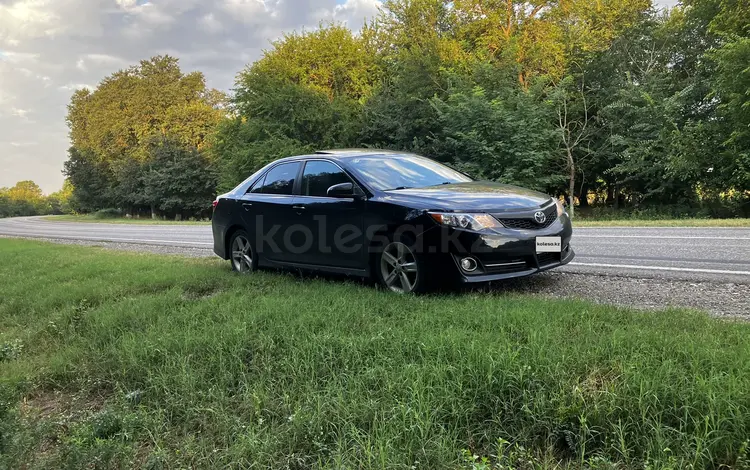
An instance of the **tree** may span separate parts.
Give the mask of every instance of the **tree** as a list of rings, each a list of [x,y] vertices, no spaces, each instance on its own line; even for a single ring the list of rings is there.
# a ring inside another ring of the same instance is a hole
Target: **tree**
[[[262,58],[239,74],[234,98],[230,107],[233,115],[219,125],[211,141],[214,147],[209,152],[221,166],[221,188],[229,189],[264,164],[276,158],[315,149],[356,145],[363,104],[371,95],[378,76],[370,35],[365,33],[357,37],[342,25],[323,25],[318,31],[287,35],[282,39],[273,43],[273,49],[265,52]]]
[[[49,195],[48,198],[51,208],[51,214],[69,214],[73,212],[72,204],[73,190],[72,184],[67,178],[63,183],[62,189]]]
[[[191,215],[207,215],[211,209],[211,205],[217,184],[214,169],[206,157],[195,149],[181,145],[176,139],[159,138],[149,142],[147,162],[143,166],[142,179],[143,201],[155,210],[157,209],[169,217],[179,219]]]
[[[730,159],[720,173],[721,179],[740,190],[750,188],[750,92],[750,37],[742,37],[729,42],[716,51],[713,56],[717,63],[716,93],[720,98],[722,103],[718,110],[724,124],[726,140],[722,142],[724,152],[730,154]]]
[[[258,81],[264,84],[270,81],[282,84],[296,84],[322,93],[331,101],[338,96],[362,103],[371,95],[373,86],[378,80],[379,72],[376,62],[374,46],[369,30],[366,26],[362,35],[356,36],[345,26],[334,24],[321,24],[317,30],[308,32],[285,34],[283,38],[272,43],[273,48],[263,54],[262,58],[239,74],[235,99],[242,115],[250,115],[253,110],[242,107],[243,103],[251,102]]]
[[[199,72],[183,74],[177,59],[169,56],[156,56],[127,69],[121,70],[102,80],[95,90],[80,90],[75,92],[68,107],[67,120],[73,147],[64,171],[73,183],[74,203],[77,210],[90,211],[110,207],[118,207],[130,212],[144,210],[141,168],[149,156],[149,145],[153,139],[163,137],[197,151],[209,150],[212,134],[225,115],[225,95],[215,90],[207,89],[203,75]]]
[[[81,212],[90,212],[105,208],[112,207],[113,202],[111,189],[114,183],[114,178],[109,164],[96,157],[92,150],[79,151],[76,147],[70,147],[68,160],[64,164],[63,172],[74,188],[71,200],[71,205],[74,211]]]
[[[567,76],[562,81],[555,85],[550,94],[550,98],[555,107],[556,123],[560,143],[564,154],[565,168],[567,173],[569,206],[568,211],[571,217],[574,217],[576,196],[575,187],[577,171],[581,171],[578,165],[588,152],[586,148],[589,143],[591,117],[584,87],[583,77],[580,78],[580,84],[573,76]]]
[[[37,184],[30,180],[24,180],[9,188],[0,188],[0,217],[30,216],[35,215],[43,215],[51,213],[52,208],[49,201],[43,194],[41,189]]]
[[[540,87],[535,87],[531,90],[524,90],[513,82],[516,78],[509,74],[504,77],[490,71],[478,72],[475,78],[452,88],[447,99],[434,98],[430,101],[437,111],[442,128],[441,135],[433,141],[435,156],[442,160],[450,162],[473,176],[547,191],[559,185],[561,178],[555,171],[553,150],[556,143],[557,136],[551,123],[552,108],[542,100]],[[475,82],[485,82],[484,86],[474,85]]]
[[[457,0],[452,11],[457,37],[483,58],[498,61],[506,66],[517,66],[518,82],[523,86],[529,86],[533,77],[547,77],[559,81],[569,70],[570,64],[579,61],[582,55],[603,50],[625,29],[636,22],[651,4],[646,0],[572,1],[537,0]]]

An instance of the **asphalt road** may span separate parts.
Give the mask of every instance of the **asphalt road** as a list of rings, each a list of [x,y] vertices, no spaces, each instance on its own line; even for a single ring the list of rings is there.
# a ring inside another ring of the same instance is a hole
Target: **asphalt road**
[[[572,263],[557,270],[565,272],[636,278],[750,284],[750,228],[619,228],[574,228],[573,247],[578,255]],[[36,217],[0,219],[0,235],[34,238],[45,238],[126,244],[167,246],[205,250],[210,255],[212,244],[211,228],[205,225],[136,225],[66,222],[51,221]]]

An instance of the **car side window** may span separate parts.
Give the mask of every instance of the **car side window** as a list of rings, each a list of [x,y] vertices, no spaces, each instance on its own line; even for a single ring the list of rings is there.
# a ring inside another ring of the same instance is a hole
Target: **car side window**
[[[291,162],[278,165],[267,172],[263,183],[253,188],[251,192],[256,193],[292,195],[294,184],[301,162]]]
[[[260,193],[264,183],[265,177],[266,176],[263,176],[257,179],[253,184],[247,191],[247,193]]]
[[[313,160],[306,162],[302,178],[302,187],[301,194],[306,196],[327,197],[327,191],[331,186],[342,183],[352,182],[348,175],[344,172],[336,165],[330,162]]]

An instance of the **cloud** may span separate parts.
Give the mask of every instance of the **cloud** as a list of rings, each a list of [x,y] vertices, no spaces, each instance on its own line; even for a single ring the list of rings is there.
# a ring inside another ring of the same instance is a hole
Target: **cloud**
[[[322,21],[336,20],[358,29],[365,18],[375,14],[378,3],[373,0],[273,0],[0,0],[0,186],[12,186],[18,180],[33,179],[48,193],[60,188],[63,178],[61,171],[69,147],[68,132],[65,122],[66,107],[73,92],[81,88],[94,88],[105,76],[155,55],[168,53],[179,58],[184,71],[201,70],[205,75],[209,86],[229,91],[237,74],[247,64],[257,59],[273,40],[292,30],[313,29]]]
[[[11,108],[11,115],[20,117],[22,119],[26,119],[26,117],[30,111],[25,109],[13,108]]]

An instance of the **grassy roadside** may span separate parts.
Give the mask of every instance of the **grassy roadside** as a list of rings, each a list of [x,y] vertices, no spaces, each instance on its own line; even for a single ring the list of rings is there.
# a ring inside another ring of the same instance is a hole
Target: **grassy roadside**
[[[188,220],[182,221],[140,218],[141,219],[119,217],[109,218],[98,218],[91,214],[81,214],[79,215],[66,215],[46,216],[42,218],[45,220],[59,222],[83,222],[96,223],[119,224],[163,225],[210,225],[211,221],[192,221]]]
[[[750,227],[750,218],[724,219],[657,219],[651,220],[647,219],[643,220],[632,219],[610,220],[601,220],[582,218],[576,218],[573,223],[575,227]]]
[[[482,456],[495,468],[672,468],[746,468],[750,430],[750,325],[718,321],[694,312],[675,310],[646,313],[582,302],[506,294],[398,296],[354,283],[308,279],[268,272],[237,277],[220,261],[123,253],[2,238],[0,242],[0,458],[0,468],[238,468],[481,468]]]

